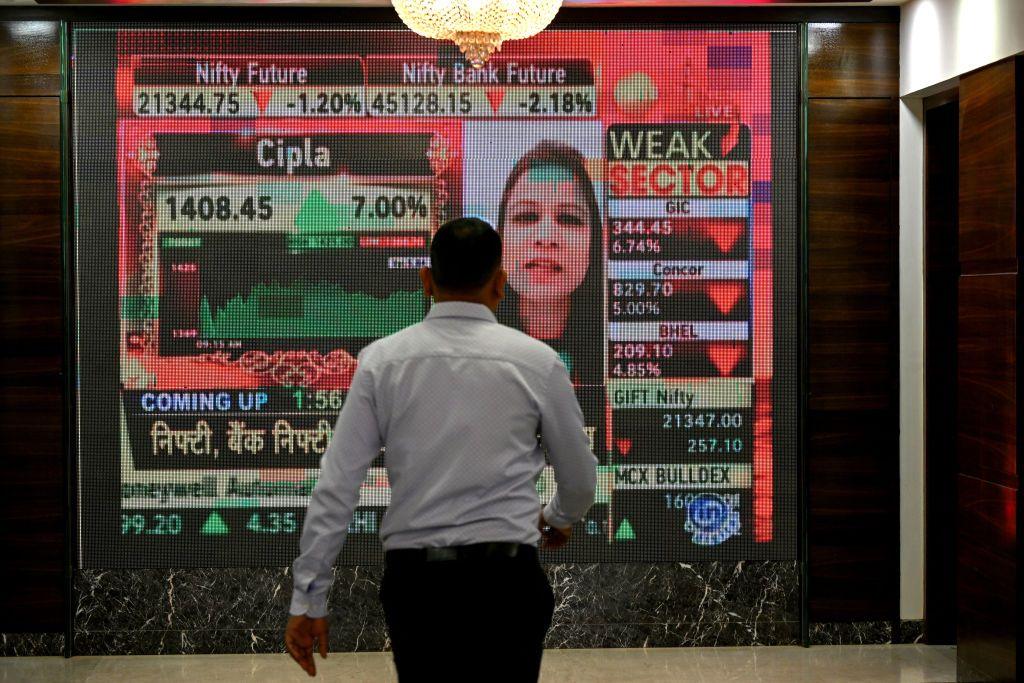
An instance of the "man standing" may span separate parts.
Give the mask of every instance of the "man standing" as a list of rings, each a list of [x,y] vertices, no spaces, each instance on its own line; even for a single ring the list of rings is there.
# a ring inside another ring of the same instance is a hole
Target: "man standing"
[[[566,368],[551,347],[496,322],[494,313],[503,296],[507,275],[501,267],[501,240],[489,224],[465,217],[442,225],[431,242],[431,267],[420,270],[425,293],[435,301],[424,321],[364,348],[311,499],[300,543],[301,554],[293,565],[294,590],[285,640],[291,656],[311,675],[315,675],[314,640],[324,658],[328,650],[327,597],[332,581],[332,567],[345,538],[368,466],[384,446],[392,499],[381,526],[385,565],[380,594],[400,681],[534,681],[538,678],[544,638],[552,618],[553,596],[537,557],[537,547],[561,547],[594,501],[597,460],[590,451],[582,416]],[[535,484],[545,464],[545,451],[554,470],[558,493],[541,511]]]

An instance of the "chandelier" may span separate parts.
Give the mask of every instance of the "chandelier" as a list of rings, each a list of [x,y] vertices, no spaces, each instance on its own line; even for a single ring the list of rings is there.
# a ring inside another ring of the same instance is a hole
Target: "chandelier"
[[[505,40],[524,39],[539,33],[552,21],[561,4],[561,0],[392,0],[400,19],[415,33],[429,38],[455,41],[473,68],[480,68],[493,53],[499,49]]]

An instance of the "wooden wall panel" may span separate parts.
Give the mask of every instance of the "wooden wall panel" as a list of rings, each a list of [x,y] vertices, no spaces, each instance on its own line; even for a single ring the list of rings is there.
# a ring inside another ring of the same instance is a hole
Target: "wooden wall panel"
[[[960,117],[959,254],[963,273],[1016,272],[1017,241],[1016,228],[1016,125],[1015,66],[1012,60],[991,66],[962,78],[960,84]]]
[[[860,621],[892,619],[898,610],[898,377],[897,226],[895,221],[896,141],[895,101],[890,99],[810,99],[808,115],[808,351],[809,383],[806,456],[809,485],[809,595],[812,621]]]
[[[60,46],[59,23],[55,21],[0,21],[0,96],[40,96],[45,95],[56,96],[60,95]]]
[[[1018,484],[1016,422],[1016,336],[1017,276],[1012,274],[961,276],[959,286],[958,359],[958,423],[957,437],[958,469],[960,473],[1016,488]]]
[[[6,555],[1,565],[0,632],[63,632],[66,624],[65,566],[66,528],[65,451],[63,441],[63,354],[60,153],[59,41],[56,22],[0,22],[0,322],[0,520],[0,544]]]
[[[895,431],[891,410],[812,410],[808,414],[808,475],[813,484],[809,504],[810,577],[810,604],[812,621],[860,621],[889,619],[898,596],[898,583],[893,577],[892,554],[897,541],[898,525],[893,509],[897,494],[893,473],[894,460],[898,460],[898,450],[890,442]]]
[[[1016,681],[1015,659],[1017,626],[1016,609],[1019,586],[1017,582],[1017,545],[1015,529],[1019,490],[959,474],[958,483],[959,517],[957,527],[958,680],[975,681],[979,680],[1005,682]]]
[[[808,91],[811,98],[858,98],[898,96],[899,23],[838,23],[808,24]]]
[[[1018,212],[1021,153],[1017,131],[1020,120],[1021,81],[1019,65],[1009,60],[960,77],[959,231],[960,261],[958,343],[958,417],[957,592],[958,680],[1016,681],[1016,631],[1019,583],[1017,574],[1019,485],[1018,360],[1020,309],[1018,262],[1020,219]]]
[[[892,383],[896,369],[891,352],[893,311],[890,299],[894,295],[893,260],[896,245],[890,192],[893,178],[893,110],[889,100],[828,100],[810,101],[808,179],[809,203],[809,319],[810,409],[886,409],[892,407]]]

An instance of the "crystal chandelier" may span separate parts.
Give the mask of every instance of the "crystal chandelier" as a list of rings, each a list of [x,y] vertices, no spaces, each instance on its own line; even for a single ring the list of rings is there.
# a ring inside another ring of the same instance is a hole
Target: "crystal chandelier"
[[[415,33],[430,38],[455,42],[473,67],[480,68],[493,53],[499,49],[505,40],[528,38],[543,30],[553,19],[561,4],[561,0],[392,0],[400,19]]]

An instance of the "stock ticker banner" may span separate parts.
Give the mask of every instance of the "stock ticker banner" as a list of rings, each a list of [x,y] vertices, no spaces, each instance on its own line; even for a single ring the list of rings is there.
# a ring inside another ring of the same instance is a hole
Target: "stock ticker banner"
[[[606,562],[794,559],[797,527],[798,147],[799,54],[794,26],[635,27],[628,30],[549,30],[530,40],[510,42],[481,69],[472,69],[452,47],[402,31],[252,26],[197,30],[83,23],[72,27],[74,342],[77,362],[76,427],[79,560],[82,567],[282,566],[295,559],[305,510],[362,347],[423,319],[430,306],[417,281],[435,229],[448,219],[470,214],[491,222],[504,238],[509,290],[498,319],[552,345],[570,371],[600,465],[595,504],[565,549],[545,556],[552,561]],[[381,560],[378,532],[390,500],[386,448],[368,470],[341,563],[372,563]],[[556,489],[548,467],[537,480],[538,511]],[[449,400],[440,386],[431,400]]]

